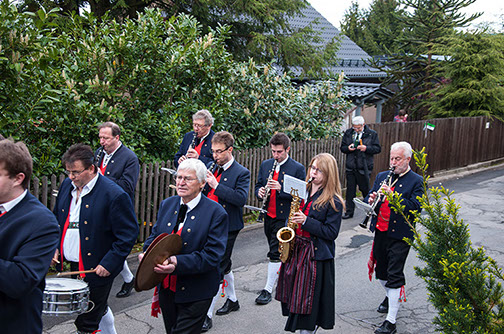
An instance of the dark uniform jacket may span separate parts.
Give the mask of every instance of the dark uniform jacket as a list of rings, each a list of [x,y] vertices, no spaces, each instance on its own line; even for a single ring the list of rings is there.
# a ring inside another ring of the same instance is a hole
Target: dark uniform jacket
[[[416,210],[419,212],[421,211],[419,200],[416,198],[423,195],[423,178],[419,175],[410,170],[404,175],[399,178],[395,184],[394,191],[402,195],[402,200],[401,204],[405,206],[404,212],[409,217],[409,221],[413,223],[411,211]],[[402,216],[391,208],[390,217],[387,235],[389,238],[401,240],[406,237],[412,239],[413,237],[413,231]],[[385,171],[378,174],[371,190],[369,194],[376,192],[379,188],[381,183],[386,177],[389,172]],[[370,225],[370,230],[374,232],[377,220],[377,216],[374,216]],[[369,199],[369,195],[365,199],[366,203]],[[382,205],[378,204],[378,208]]]
[[[235,231],[240,230],[244,227],[243,216],[243,207],[246,203],[249,191],[250,177],[250,171],[235,160],[228,169],[222,172],[219,184],[213,193],[218,197],[218,201],[226,211],[229,217],[229,231]],[[213,189],[207,184],[203,192],[205,196]]]
[[[59,229],[54,215],[31,194],[27,193],[23,199],[9,211],[0,218],[0,321],[2,333],[10,333],[29,334],[42,332],[42,320],[41,316],[43,293],[45,286],[45,278],[58,243],[59,237]]]
[[[213,155],[211,151],[211,141],[215,132],[211,129],[208,134],[205,138],[200,152],[199,159],[206,165],[213,160]],[[190,132],[186,133],[182,141],[179,149],[174,158],[174,167],[178,167],[179,164],[178,161],[180,157],[186,154],[192,141],[194,137],[195,131]]]
[[[353,137],[354,139],[355,130],[351,128],[345,131],[341,142],[340,151],[346,154],[346,171],[358,170],[362,173],[368,172],[370,174],[374,166],[373,155],[382,152],[377,133],[366,125],[365,125],[361,139],[363,144],[367,146],[366,151],[362,152],[359,150],[349,151],[348,146],[354,142]]]
[[[175,298],[175,303],[188,303],[213,298],[217,292],[220,281],[219,265],[224,253],[227,241],[228,223],[227,213],[220,204],[201,195],[201,199],[194,209],[189,211],[181,232],[182,248],[177,256],[177,266],[173,274],[177,275]],[[158,213],[158,217],[150,235],[144,243],[144,252],[158,235],[165,233],[171,234],[176,223],[181,200],[180,196],[173,196],[162,201]]]
[[[119,185],[130,197],[134,204],[135,187],[136,188],[140,170],[139,161],[135,153],[122,144],[113,155],[107,165],[105,172],[105,176]],[[99,166],[101,166],[104,154],[99,158]],[[100,150],[96,150],[95,155],[96,156]]]
[[[335,195],[334,200],[337,210],[336,212],[330,204],[325,205],[320,208],[315,209],[314,204],[317,198],[321,195],[321,191],[318,191],[314,196],[306,221],[301,227],[304,230],[310,233],[311,239],[314,245],[315,255],[314,260],[324,260],[333,259],[335,256],[335,244],[334,240],[337,238],[340,229],[343,206],[338,198]]]
[[[112,274],[107,277],[100,277],[94,274],[87,274],[85,280],[95,286],[102,285],[113,279],[122,270],[124,262],[136,241],[138,234],[138,225],[131,200],[124,190],[115,183],[102,175],[98,175],[98,179],[91,192],[82,197],[79,225],[80,247],[83,265],[85,270],[93,269],[101,265]],[[67,177],[60,187],[56,204],[53,211],[57,218],[62,233],[68,216],[72,197],[71,192],[73,188],[71,180]]]
[[[278,181],[283,188],[276,193],[276,213],[278,219],[286,219],[289,214],[292,197],[289,193],[285,193],[283,190],[284,175],[286,174],[304,181],[306,177],[305,168],[301,164],[289,157],[288,160],[280,166]],[[259,170],[257,182],[255,186],[255,194],[257,198],[259,198],[258,193],[260,188],[266,185],[268,177],[273,166],[274,159],[272,158],[262,162]]]

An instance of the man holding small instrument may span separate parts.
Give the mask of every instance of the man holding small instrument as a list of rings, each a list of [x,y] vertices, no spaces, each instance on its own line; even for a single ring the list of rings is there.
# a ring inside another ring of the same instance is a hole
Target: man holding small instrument
[[[2,328],[2,333],[41,333],[43,327],[41,314],[43,305],[43,294],[45,287],[45,277],[47,273],[59,239],[59,229],[54,215],[27,190],[32,172],[32,158],[26,146],[21,142],[14,143],[12,140],[0,140],[0,293],[0,321]]]
[[[263,161],[259,170],[257,182],[255,186],[255,194],[261,200],[265,201],[267,212],[264,216],[264,230],[269,246],[269,251],[267,255],[269,259],[266,285],[255,300],[256,304],[263,305],[268,304],[272,299],[271,294],[278,277],[278,272],[281,266],[279,250],[278,251],[279,242],[276,235],[278,231],[281,227],[285,226],[285,222],[288,217],[292,198],[291,194],[283,192],[283,181],[286,174],[299,179],[304,180],[306,176],[305,168],[299,163],[289,157],[290,145],[290,139],[283,133],[277,133],[271,138],[270,143],[273,158]],[[275,170],[272,169],[275,161],[277,162]]]
[[[250,171],[235,160],[232,153],[234,142],[234,137],[228,132],[222,131],[215,134],[212,139],[212,150],[215,163],[215,167],[208,171],[206,177],[207,184],[204,189],[203,193],[209,198],[219,203],[226,211],[229,217],[229,224],[228,235],[225,253],[220,265],[220,271],[222,283],[222,289],[227,297],[225,304],[215,312],[218,315],[225,315],[233,311],[237,311],[240,307],[236,296],[234,284],[234,275],[231,269],[232,264],[231,259],[232,251],[239,232],[244,226],[243,215],[243,207],[246,203],[248,195],[250,179]],[[218,291],[207,313],[207,317],[203,326],[203,331],[206,331],[212,327],[212,319],[214,307],[219,295]]]
[[[167,333],[188,334],[200,333],[213,297],[217,293],[221,276],[219,270],[219,266],[225,251],[228,228],[228,215],[222,206],[201,194],[206,182],[207,168],[199,159],[185,159],[178,167],[176,178],[176,186],[177,196],[173,196],[166,199],[160,204],[157,221],[150,235],[144,243],[144,252],[148,249],[149,245],[159,236],[164,233],[171,234],[179,234],[182,240],[182,247],[179,254],[171,256],[162,263],[155,266],[152,270],[158,274],[166,274],[165,280],[156,288],[155,297],[160,305],[153,304],[153,316],[157,316],[160,306],[165,327]],[[140,262],[143,258],[143,252],[139,256]]]
[[[120,140],[120,129],[118,125],[112,122],[105,122],[99,126],[99,137],[101,148],[95,151],[95,160],[98,166],[99,173],[109,178],[121,187],[129,196],[134,205],[135,188],[136,188],[140,168],[138,159],[135,153],[125,146]],[[125,260],[121,274],[124,282],[121,289],[116,295],[116,297],[123,298],[129,296],[134,285],[134,277]]]
[[[353,201],[356,195],[357,184],[364,198],[369,192],[370,184],[369,180],[373,167],[373,156],[381,152],[381,148],[377,133],[369,128],[366,124],[362,116],[357,116],[352,119],[352,128],[346,130],[342,138],[340,149],[342,153],[346,154],[346,178],[347,182],[346,193],[346,212],[341,219],[348,219],[353,217],[354,213],[355,205]]]
[[[95,333],[100,326],[101,333],[115,333],[113,314],[107,303],[108,296],[114,279],[122,270],[124,261],[129,254],[136,240],[138,233],[138,225],[131,200],[127,193],[114,182],[98,173],[98,169],[94,163],[94,154],[89,146],[82,144],[75,144],[69,148],[62,158],[62,163],[69,177],[63,181],[60,187],[54,211],[61,230],[60,248],[56,251],[53,261],[54,264],[60,262],[63,269],[63,260],[69,261],[71,270],[79,273],[89,285],[90,299],[94,305],[91,311],[82,314],[77,317],[75,324],[79,333]],[[93,270],[87,273],[80,273]]]
[[[386,292],[386,297],[376,310],[380,313],[387,313],[387,318],[374,333],[381,334],[391,334],[396,333],[396,318],[399,308],[399,301],[404,291],[405,280],[404,267],[410,247],[404,238],[413,239],[413,231],[401,214],[394,211],[390,206],[384,194],[394,192],[401,194],[401,204],[405,206],[404,213],[412,223],[412,211],[421,211],[418,198],[423,192],[423,178],[412,171],[409,165],[412,154],[412,149],[410,144],[406,142],[396,142],[391,146],[390,155],[390,165],[394,169],[388,183],[383,181],[387,179],[388,171],[382,172],[377,175],[375,182],[371,191],[365,199],[369,204],[379,201],[376,207],[377,213],[371,221],[370,230],[375,233],[374,241],[370,260],[368,264],[371,278],[372,272],[376,271],[376,278],[382,285]]]
[[[214,133],[211,129],[214,121],[212,116],[208,110],[203,109],[198,111],[192,116],[193,122],[193,131],[186,133],[180,145],[180,147],[174,158],[174,166],[177,167],[183,161],[189,158],[200,159],[205,165],[213,161],[213,158],[211,150],[211,141]]]

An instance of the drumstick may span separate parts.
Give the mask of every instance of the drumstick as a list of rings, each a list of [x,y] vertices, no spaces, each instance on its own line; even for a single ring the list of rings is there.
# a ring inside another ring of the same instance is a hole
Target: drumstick
[[[96,269],[91,269],[93,270],[74,271],[68,272],[61,272],[57,274],[58,277],[61,276],[80,275],[79,274],[95,273],[96,271]]]

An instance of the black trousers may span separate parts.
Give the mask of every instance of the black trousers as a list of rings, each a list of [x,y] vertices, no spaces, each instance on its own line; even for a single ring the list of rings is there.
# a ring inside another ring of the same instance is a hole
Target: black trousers
[[[159,301],[162,312],[165,329],[167,334],[200,334],[208,310],[213,299],[209,299],[187,303],[175,303],[175,293],[168,288],[166,289],[161,289],[159,293]]]
[[[91,310],[91,311],[81,314],[77,317],[74,323],[78,330],[82,332],[93,332],[99,328],[99,324],[102,318],[106,312],[108,308],[108,299],[113,282],[113,280],[109,280],[109,282],[104,285],[95,286],[90,284],[89,287],[89,298],[92,303],[91,305],[95,304]],[[80,270],[78,268],[78,263],[71,262],[71,270],[74,271]]]
[[[376,278],[387,282],[385,286],[389,288],[399,288],[405,284],[404,266],[409,252],[410,246],[405,241],[389,238],[387,235],[387,231],[383,232],[375,229],[375,235],[373,249],[373,254],[376,261]]]
[[[369,180],[369,172],[367,175],[364,171],[362,174],[357,170],[348,171],[347,169],[346,174],[347,185],[346,192],[346,213],[350,214],[354,214],[355,205],[352,200],[356,197],[356,190],[358,186],[364,198],[368,194],[370,189]]]
[[[220,264],[220,268],[221,280],[224,275],[229,273],[231,271],[232,263],[231,259],[232,253],[236,239],[240,231],[241,230],[236,230],[238,231],[229,231],[228,233],[228,237],[225,252]]]
[[[276,235],[279,229],[285,226],[285,219],[272,218],[266,215],[264,219],[264,232],[266,236],[268,243],[269,247],[269,251],[267,255],[271,262],[280,262],[280,254],[278,249],[279,247],[279,242]]]

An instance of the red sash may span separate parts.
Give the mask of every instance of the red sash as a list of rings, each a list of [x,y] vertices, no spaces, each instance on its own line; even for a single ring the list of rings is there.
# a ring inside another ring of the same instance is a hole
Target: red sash
[[[207,196],[208,198],[213,200],[218,203],[218,198],[215,194],[215,188],[214,190],[212,187]],[[214,173],[215,178],[216,177],[217,182],[221,182],[220,181],[222,174],[221,174],[217,176],[219,168],[218,170],[218,167]]]
[[[102,165],[104,164],[104,160],[106,159],[102,159],[102,162],[100,166],[99,170],[102,175],[105,175],[105,172],[108,165],[107,163],[107,166]]]
[[[68,213],[64,226],[60,243],[60,256],[61,270],[63,270],[63,263],[64,259],[63,248],[64,239],[69,225],[70,207]],[[79,244],[79,261],[78,265],[79,267],[79,271],[83,271],[85,270],[83,264],[80,246],[80,242]],[[80,277],[84,278],[87,275],[83,274],[80,274]]]
[[[7,211],[4,211],[4,212],[0,214],[0,218],[1,217],[7,213]]]
[[[390,216],[391,212],[388,199],[385,197],[380,207],[376,227],[379,231],[384,232],[388,230]],[[394,191],[395,186],[390,189]]]
[[[296,235],[297,235],[305,237],[310,238],[310,233],[306,231],[302,230],[301,226],[295,230]],[[301,203],[301,207],[304,207],[303,213],[304,213],[307,217],[313,201],[310,201],[305,207],[304,205],[304,199]]]
[[[270,191],[269,202],[267,211],[268,211],[267,215],[272,218],[276,218],[277,215],[276,210],[276,190],[272,189]],[[273,180],[278,181],[279,172],[275,171],[273,175]]]
[[[196,150],[198,154],[201,154],[201,150],[204,142],[204,140],[200,140],[202,141],[196,146],[195,147],[194,149]]]

